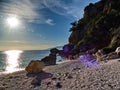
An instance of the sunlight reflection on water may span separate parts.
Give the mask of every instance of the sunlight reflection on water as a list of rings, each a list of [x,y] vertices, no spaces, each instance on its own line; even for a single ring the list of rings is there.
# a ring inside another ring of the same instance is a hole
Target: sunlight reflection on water
[[[19,50],[11,50],[3,52],[7,55],[6,62],[6,66],[5,71],[9,73],[20,70],[19,68],[19,64],[20,62],[18,60],[20,56],[23,51]]]

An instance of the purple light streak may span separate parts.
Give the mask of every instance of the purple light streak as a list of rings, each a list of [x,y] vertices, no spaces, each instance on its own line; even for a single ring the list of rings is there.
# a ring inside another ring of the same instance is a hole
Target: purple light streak
[[[88,54],[85,54],[80,56],[80,60],[83,65],[86,65],[84,66],[92,69],[98,69],[99,67],[99,65],[97,61],[92,55]]]

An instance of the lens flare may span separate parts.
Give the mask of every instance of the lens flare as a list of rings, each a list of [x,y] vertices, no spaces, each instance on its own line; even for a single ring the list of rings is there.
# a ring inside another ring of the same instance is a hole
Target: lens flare
[[[99,65],[97,61],[92,55],[88,54],[85,54],[80,56],[80,60],[82,64],[89,68],[96,69],[100,68],[99,67]]]

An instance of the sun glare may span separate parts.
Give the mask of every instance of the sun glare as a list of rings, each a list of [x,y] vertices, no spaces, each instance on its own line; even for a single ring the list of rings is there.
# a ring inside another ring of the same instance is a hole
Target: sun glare
[[[6,69],[5,67],[6,72],[13,72],[19,70],[19,63],[18,58],[19,60],[20,54],[24,51],[16,50],[11,50],[3,52],[7,55],[6,62]]]
[[[14,17],[8,17],[7,20],[8,25],[11,27],[15,27],[19,25],[19,21],[18,18]]]

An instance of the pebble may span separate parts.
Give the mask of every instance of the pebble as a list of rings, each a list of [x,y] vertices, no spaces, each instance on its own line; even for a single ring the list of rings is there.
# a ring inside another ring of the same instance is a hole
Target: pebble
[[[56,80],[58,78],[54,77],[53,76],[52,80]]]
[[[0,85],[0,90],[5,90],[5,87],[1,86]]]
[[[116,90],[120,90],[120,88],[116,88],[118,89],[114,89]]]
[[[10,79],[11,79],[14,77],[12,76],[7,77]]]
[[[60,82],[59,81],[56,85],[57,88],[62,88],[62,86]]]
[[[70,79],[74,78],[70,75],[66,78]]]
[[[48,82],[47,85],[50,85],[51,83],[52,82]]]
[[[35,84],[37,81],[37,79],[35,77],[31,82],[31,84]]]

